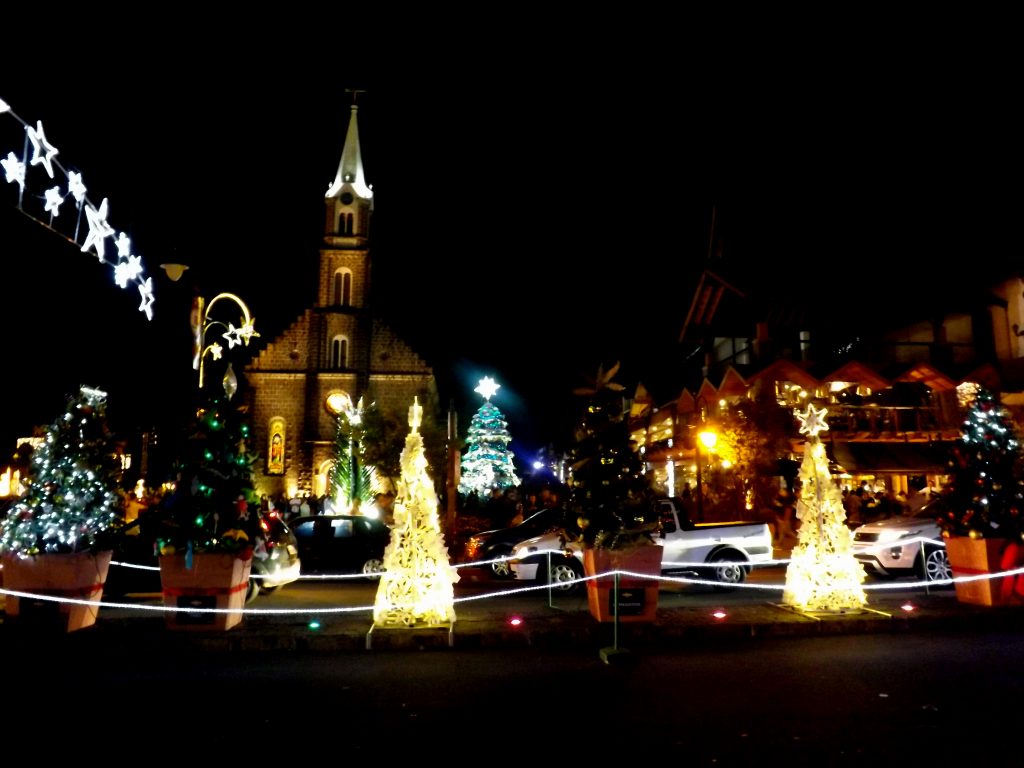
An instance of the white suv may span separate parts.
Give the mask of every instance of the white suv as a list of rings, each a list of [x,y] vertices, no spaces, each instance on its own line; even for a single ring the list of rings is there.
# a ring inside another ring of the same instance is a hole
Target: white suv
[[[936,521],[945,509],[944,501],[936,498],[916,510],[900,516],[881,519],[861,525],[854,530],[854,557],[863,564],[869,574],[889,578],[901,576],[917,576],[930,582],[948,580],[953,577],[940,529]]]

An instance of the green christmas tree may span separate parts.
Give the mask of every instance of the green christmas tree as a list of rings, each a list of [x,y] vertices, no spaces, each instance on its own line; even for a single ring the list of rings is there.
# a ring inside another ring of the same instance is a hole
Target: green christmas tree
[[[1020,446],[1008,414],[991,391],[979,390],[963,424],[961,443],[954,449],[951,463],[952,486],[948,499],[950,512],[938,520],[946,536],[969,536],[973,538],[1000,538],[1019,539],[1024,533],[1024,521],[1021,514],[1024,502],[1020,471]]]
[[[485,401],[474,415],[467,432],[466,449],[461,462],[461,478],[458,489],[460,493],[467,495],[474,492],[482,499],[491,489],[518,486],[520,482],[515,470],[512,452],[507,448],[511,438],[504,417],[500,410],[489,401],[499,387],[490,377],[485,377],[475,390],[484,396]]]
[[[65,413],[48,428],[44,444],[33,452],[31,472],[26,480],[26,491],[9,509],[0,537],[0,552],[33,555],[40,553],[66,553],[107,549],[112,547],[111,536],[123,522],[123,496],[118,487],[121,468],[114,440],[107,426],[106,411],[106,392],[84,385],[68,403]]]
[[[336,415],[336,423],[334,461],[327,478],[328,497],[333,505],[335,512],[341,514],[357,514],[362,504],[372,501],[379,488],[376,470],[366,462],[362,445],[364,436],[363,403],[361,398],[357,405],[341,409]]]
[[[576,441],[570,452],[570,505],[580,519],[583,543],[600,546],[614,547],[636,538],[628,535],[626,529],[640,527],[652,521],[654,493],[642,459],[631,440],[621,395],[624,387],[613,380],[620,368],[617,363],[605,372],[602,365],[587,387],[575,389],[575,394],[587,398],[583,413],[576,430]]]
[[[823,418],[828,411],[809,405],[806,412],[796,414],[802,425],[800,432],[808,435],[799,476],[801,484],[796,514],[799,521],[798,540],[792,551],[790,563],[787,569],[783,603],[808,611],[827,612],[841,612],[864,607],[866,597],[862,586],[865,576],[864,568],[853,555],[853,533],[847,525],[841,492],[830,472],[825,448],[817,433],[829,429]]]
[[[177,551],[238,551],[250,546],[260,530],[255,510],[250,515],[249,506],[257,501],[254,486],[254,467],[257,457],[249,451],[251,432],[246,406],[238,399],[234,399],[236,385],[226,386],[223,393],[210,395],[206,389],[189,430],[184,449],[175,466],[177,478],[175,490],[161,505],[160,545],[162,554]]]

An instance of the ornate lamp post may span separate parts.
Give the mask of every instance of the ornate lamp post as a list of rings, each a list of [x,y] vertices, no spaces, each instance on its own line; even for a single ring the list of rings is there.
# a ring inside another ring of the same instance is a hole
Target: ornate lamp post
[[[197,294],[193,299],[190,317],[190,323],[193,335],[193,369],[199,372],[198,386],[201,390],[204,385],[204,363],[207,353],[211,354],[214,360],[222,359],[223,348],[217,340],[207,344],[207,332],[214,326],[219,326],[225,330],[221,337],[227,341],[229,350],[237,344],[248,346],[251,339],[259,336],[254,327],[254,321],[247,306],[237,295],[225,292],[219,294],[207,303],[203,297]],[[226,323],[212,318],[211,313],[217,302],[233,302],[241,313],[241,324],[237,327],[231,322]],[[188,266],[179,264],[161,264],[172,281],[178,281]]]

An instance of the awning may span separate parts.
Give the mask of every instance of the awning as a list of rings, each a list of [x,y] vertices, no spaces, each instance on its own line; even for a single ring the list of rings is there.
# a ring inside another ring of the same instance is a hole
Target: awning
[[[848,472],[892,473],[909,474],[945,474],[949,472],[947,464],[954,442],[909,443],[905,442],[857,442],[837,441],[826,443],[826,451],[829,458]]]

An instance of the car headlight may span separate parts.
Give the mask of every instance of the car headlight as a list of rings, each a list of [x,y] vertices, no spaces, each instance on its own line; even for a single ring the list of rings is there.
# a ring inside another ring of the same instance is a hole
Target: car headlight
[[[878,543],[886,543],[898,540],[907,537],[916,533],[911,531],[894,529],[888,529],[880,532],[877,539]]]

